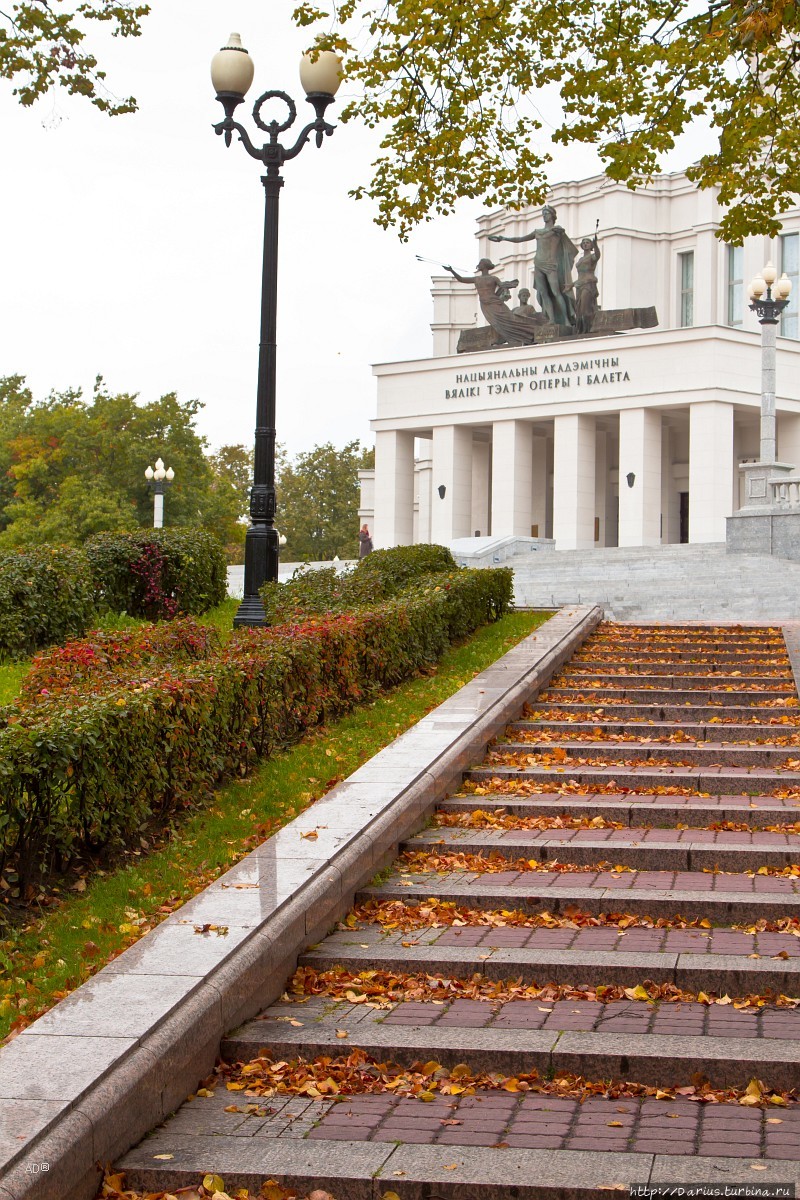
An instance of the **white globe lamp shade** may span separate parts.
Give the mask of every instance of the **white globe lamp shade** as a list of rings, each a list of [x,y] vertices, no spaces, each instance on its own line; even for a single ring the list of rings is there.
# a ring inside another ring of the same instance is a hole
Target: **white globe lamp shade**
[[[761,276],[764,280],[767,286],[771,287],[775,282],[777,278],[777,271],[772,262],[770,260],[762,271]]]
[[[780,278],[777,283],[775,290],[777,298],[781,300],[785,300],[789,298],[792,288],[792,283],[785,272]]]
[[[287,541],[286,536],[281,534],[280,536],[279,534],[279,546],[285,546]]]
[[[160,481],[164,479],[166,473],[163,468],[158,469],[158,467],[154,472],[154,476],[155,480]]]
[[[766,289],[766,283],[763,277],[757,276],[751,281],[749,288],[749,293],[752,299],[759,299],[764,293]]]
[[[152,466],[148,465],[144,472],[147,480],[152,480],[154,476],[154,472]]]
[[[305,54],[301,60],[300,69],[300,78],[302,86],[307,95],[318,94],[335,95],[340,85],[342,76],[341,72],[342,60],[340,56],[331,51],[326,50]]]
[[[168,482],[172,482],[175,476],[174,470],[171,467],[166,470],[165,477]]]
[[[212,83],[217,94],[228,93],[244,96],[252,85],[254,74],[254,64],[247,50],[243,47],[239,33],[231,33],[228,43],[214,55],[211,65],[211,73]]]

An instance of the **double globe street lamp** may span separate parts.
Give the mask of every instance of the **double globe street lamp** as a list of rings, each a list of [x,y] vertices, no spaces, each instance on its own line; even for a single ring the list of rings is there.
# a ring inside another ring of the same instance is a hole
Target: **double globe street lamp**
[[[235,131],[249,155],[264,164],[265,220],[262,272],[261,326],[256,407],[254,480],[250,495],[250,523],[245,541],[244,597],[234,619],[234,626],[266,624],[265,611],[258,591],[265,581],[278,579],[279,536],[275,526],[276,362],[276,331],[279,205],[283,163],[296,157],[314,133],[317,147],[335,130],[323,117],[341,82],[341,59],[331,51],[317,51],[301,59],[300,80],[316,118],[304,127],[291,147],[284,147],[277,138],[296,121],[297,111],[292,97],[281,91],[267,91],[257,98],[252,112],[255,125],[270,137],[260,149],[253,144],[245,128],[233,118],[253,81],[254,65],[237,32],[231,35],[228,44],[213,57],[211,68],[212,83],[225,113],[224,120],[214,125],[215,132],[223,137],[228,147]],[[261,114],[264,104],[274,99],[283,102],[288,112],[283,122],[264,120]]]
[[[156,460],[155,469],[148,465],[144,473],[149,486],[154,494],[154,507],[153,528],[163,528],[164,496],[166,488],[171,485],[174,479],[175,473],[171,467],[166,469],[163,461],[160,457]]]
[[[789,464],[777,463],[776,425],[776,329],[782,314],[789,302],[792,284],[784,272],[781,278],[770,260],[760,273],[753,278],[748,286],[749,308],[757,314],[761,329],[761,384],[759,461],[742,465],[745,477],[745,496],[744,507],[749,510],[766,508],[772,504],[771,484],[782,475],[789,475],[793,469]]]
[[[762,330],[762,381],[760,447],[760,458],[762,462],[776,462],[776,408],[775,404],[776,346],[776,329],[782,313],[788,304],[792,286],[791,281],[784,272],[779,280],[777,270],[770,261],[750,283],[748,289],[751,310],[757,314]]]

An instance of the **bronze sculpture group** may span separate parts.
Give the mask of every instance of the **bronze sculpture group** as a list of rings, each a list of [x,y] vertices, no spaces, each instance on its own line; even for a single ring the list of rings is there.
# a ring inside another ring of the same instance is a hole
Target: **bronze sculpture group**
[[[519,305],[511,310],[507,303],[511,289],[518,286],[519,279],[504,281],[494,274],[495,266],[488,258],[481,258],[474,276],[462,276],[449,265],[444,266],[459,282],[473,285],[477,290],[482,313],[493,333],[493,345],[517,346],[637,327],[651,328],[658,323],[654,308],[600,311],[596,268],[601,256],[597,233],[582,240],[579,247],[575,246],[562,227],[556,224],[557,210],[547,204],[542,210],[543,226],[519,237],[489,235],[489,241],[517,243],[536,240],[533,284],[541,312],[529,303],[530,293],[526,288],[519,289]],[[458,351],[489,347],[472,343],[481,330],[463,332]]]

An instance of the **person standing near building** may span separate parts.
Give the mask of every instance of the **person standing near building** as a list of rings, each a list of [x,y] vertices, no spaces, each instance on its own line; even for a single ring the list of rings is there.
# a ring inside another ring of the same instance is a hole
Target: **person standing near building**
[[[364,523],[359,532],[359,558],[363,560],[373,549],[373,542],[367,524]]]

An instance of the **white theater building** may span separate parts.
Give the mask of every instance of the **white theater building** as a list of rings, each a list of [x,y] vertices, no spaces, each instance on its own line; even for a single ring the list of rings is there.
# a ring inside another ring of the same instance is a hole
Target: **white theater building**
[[[716,239],[720,210],[712,192],[700,192],[681,174],[671,174],[636,192],[599,177],[554,186],[549,203],[557,208],[557,222],[576,244],[599,226],[601,257],[598,273],[602,309],[656,306],[658,327],[531,346],[456,353],[460,331],[484,325],[474,288],[444,276],[433,278],[433,354],[430,358],[377,365],[376,471],[362,473],[362,519],[370,521],[376,546],[506,535],[555,538],[556,549],[725,541],[725,518],[740,506],[740,462],[759,458],[760,328],[747,303],[746,286],[769,258],[793,280],[792,301],[777,332],[777,459],[800,468],[800,349],[797,300],[800,289],[800,207],[788,212],[779,238],[753,237],[738,249]],[[460,266],[471,268],[484,255],[500,266],[496,273],[532,290],[534,243],[489,243],[490,232],[518,236],[542,225],[539,208],[517,213],[493,211],[478,219],[477,245],[466,248]]]

